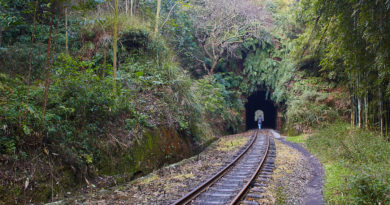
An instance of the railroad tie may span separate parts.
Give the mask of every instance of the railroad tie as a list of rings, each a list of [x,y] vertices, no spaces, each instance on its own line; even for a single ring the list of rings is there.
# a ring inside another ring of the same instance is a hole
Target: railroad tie
[[[258,199],[263,199],[264,197],[264,196],[256,194],[251,193],[246,195],[247,198]]]
[[[245,200],[241,202],[243,203],[241,204],[248,205],[260,205],[258,202],[254,201]]]

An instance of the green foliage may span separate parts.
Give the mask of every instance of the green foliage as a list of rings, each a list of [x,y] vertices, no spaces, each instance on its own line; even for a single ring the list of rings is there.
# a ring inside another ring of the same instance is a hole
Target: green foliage
[[[196,87],[197,91],[194,93],[197,93],[197,98],[199,99],[199,103],[203,103],[205,107],[204,108],[204,113],[210,113],[212,117],[217,117],[218,113],[222,112],[225,107],[225,102],[223,98],[222,93],[221,87],[218,87],[220,86],[214,84],[214,79],[210,77],[206,77],[206,78],[198,80],[197,83]]]
[[[51,72],[51,83],[46,114],[43,118],[41,113],[43,89],[40,85],[41,80],[34,80],[31,86],[28,105],[26,98],[26,84],[20,77],[14,77],[4,74],[0,74],[0,116],[0,135],[0,153],[11,157],[10,162],[17,163],[31,153],[31,145],[39,147],[39,138],[43,136],[44,153],[55,153],[55,159],[65,165],[64,169],[75,170],[78,178],[92,176],[98,173],[112,174],[120,171],[128,171],[133,175],[140,167],[134,166],[145,159],[146,153],[139,151],[136,156],[135,144],[140,143],[139,147],[143,147],[145,133],[158,127],[165,127],[180,132],[184,136],[191,136],[201,144],[212,137],[213,133],[209,124],[205,122],[207,114],[212,111],[214,118],[218,118],[217,111],[226,113],[221,107],[225,101],[222,91],[224,87],[220,85],[199,81],[199,88],[183,71],[175,60],[175,56],[162,39],[153,39],[147,29],[130,28],[122,31],[121,39],[123,43],[119,56],[121,64],[117,77],[118,87],[116,94],[112,93],[112,66],[102,64],[102,58],[94,54],[89,60],[81,56],[73,56],[61,54],[56,57]],[[106,167],[119,167],[125,160],[131,160],[133,167],[120,169],[106,169]],[[161,152],[160,144],[153,143],[154,152]],[[136,48],[130,45],[135,42],[132,37],[137,37],[136,42],[144,41]],[[147,171],[163,164],[147,164]],[[208,93],[209,86],[216,86],[212,93]],[[159,135],[149,137],[154,141],[158,140]],[[169,157],[169,160],[177,160],[179,157]],[[115,154],[109,151],[113,149],[119,150]],[[212,99],[215,93],[219,97]],[[118,160],[112,160],[113,157],[118,157]],[[171,152],[166,155],[173,156]]]
[[[273,78],[277,76],[273,75],[278,71],[277,66],[278,62],[269,57],[270,53],[273,52],[274,48],[271,40],[271,36],[268,35],[264,40],[258,43],[257,48],[254,52],[249,54],[245,60],[244,66],[245,66],[244,72],[247,76],[249,87],[247,93],[251,93],[255,91],[261,87],[272,88],[274,84],[277,79]]]
[[[339,119],[339,114],[337,110],[332,106],[331,106],[324,102],[329,98],[331,94],[325,91],[327,84],[319,82],[316,78],[307,78],[309,79],[300,80],[295,82],[291,90],[290,89],[291,94],[287,103],[288,107],[286,114],[288,122],[289,129],[293,129],[299,132],[307,131],[313,127],[320,127],[336,120]]]
[[[15,155],[16,148],[15,141],[13,139],[5,138],[7,137],[3,137],[1,138],[0,139],[0,153],[3,153],[11,156]]]
[[[236,131],[239,129],[241,122],[239,115],[239,113],[243,111],[244,107],[242,101],[239,99],[240,93],[235,91],[232,91],[230,86],[238,85],[237,79],[231,76],[230,77],[226,76],[224,79],[221,75],[216,75],[214,76],[207,76],[202,79],[197,80],[193,91],[195,93],[198,105],[199,104],[203,106],[202,113],[206,118],[207,120],[216,124],[220,123],[220,126],[224,127],[225,130]]]
[[[389,172],[390,168],[390,162],[388,156],[390,153],[390,143],[376,134],[351,127],[343,123],[338,123],[320,130],[310,137],[307,141],[307,145],[310,150],[317,155],[324,164],[326,177],[325,192],[325,196],[329,203],[334,204],[342,204],[346,203],[357,204],[386,204],[390,202],[390,198],[388,194],[390,190]]]
[[[387,96],[389,96],[390,74],[390,55],[389,50],[390,34],[390,18],[387,14],[390,10],[390,2],[383,0],[367,2],[351,0],[345,1],[304,0],[299,2],[296,15],[297,21],[303,24],[304,28],[303,32],[296,41],[297,46],[294,52],[296,57],[301,59],[308,56],[318,59],[321,71],[325,71],[328,78],[332,80],[336,80],[340,83],[349,88],[352,100],[352,112],[355,125],[362,124],[358,119],[359,102],[364,98],[368,99],[368,105],[364,105],[362,109],[369,110],[369,114],[371,119],[369,125],[364,125],[383,131],[383,127],[388,127],[388,125],[383,125],[383,121],[388,121],[390,117]],[[379,113],[373,110],[378,106],[382,107]]]
[[[244,63],[244,72],[246,75],[246,83],[242,85],[241,89],[244,93],[248,94],[260,89],[268,90],[272,99],[277,103],[284,103],[289,100],[290,94],[288,85],[294,78],[294,74],[297,64],[296,60],[290,56],[290,51],[295,47],[295,43],[291,40],[295,37],[296,22],[295,24],[293,17],[294,4],[289,4],[288,1],[266,1],[264,6],[266,6],[272,13],[272,17],[276,20],[274,21],[275,27],[272,29],[266,29],[261,31],[261,38],[246,42],[247,46],[244,47],[244,51],[248,53]]]
[[[300,134],[302,135],[294,136],[289,136],[285,139],[288,141],[296,143],[304,143],[306,142],[306,138],[305,134]]]

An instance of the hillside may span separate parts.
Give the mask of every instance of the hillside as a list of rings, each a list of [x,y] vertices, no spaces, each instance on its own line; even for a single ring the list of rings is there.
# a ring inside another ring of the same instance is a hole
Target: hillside
[[[370,2],[306,0],[205,0],[185,1],[181,0],[161,1],[128,0],[122,1],[87,0],[79,1],[20,1],[0,0],[0,204],[38,203],[60,200],[69,192],[83,191],[86,187],[98,189],[131,181],[165,166],[198,154],[223,135],[239,133],[256,128],[255,111],[263,110],[265,114],[264,128],[274,129],[288,136],[306,136],[307,147],[325,163],[332,167],[344,154],[356,157],[359,153],[343,151],[346,146],[358,150],[363,146],[349,141],[339,148],[339,154],[330,160],[328,152],[315,152],[320,147],[344,140],[334,138],[324,139],[316,133],[328,132],[340,136],[351,136],[351,141],[373,137],[373,142],[385,144],[378,153],[379,160],[366,166],[377,171],[378,175],[367,174],[374,182],[367,182],[364,174],[353,173],[357,178],[355,182],[344,186],[352,186],[348,201],[363,192],[356,191],[360,181],[378,195],[362,198],[363,202],[372,203],[389,202],[384,190],[388,190],[389,181],[385,180],[387,144],[389,140],[390,48],[389,1]],[[348,169],[364,166],[351,161]],[[369,159],[375,148],[367,148]],[[346,200],[342,195],[336,203]]]

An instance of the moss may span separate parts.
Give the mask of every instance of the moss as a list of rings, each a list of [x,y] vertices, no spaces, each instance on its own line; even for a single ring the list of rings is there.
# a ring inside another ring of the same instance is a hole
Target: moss
[[[36,189],[35,190],[33,196],[33,201],[47,201],[51,199],[52,194],[52,190],[50,185],[46,184],[40,183]],[[53,190],[53,194],[55,197],[56,193],[56,190]]]
[[[98,166],[99,168],[99,174],[110,175],[117,175],[125,173],[129,174],[132,179],[149,173],[165,164],[176,162],[184,158],[191,156],[194,152],[192,148],[191,143],[185,135],[182,135],[173,128],[161,128],[147,131],[144,133],[143,138],[136,143],[130,148],[126,150],[118,150],[115,152],[111,152],[112,148],[107,148],[107,153],[110,149],[110,154],[103,157]],[[118,177],[118,183],[127,181],[130,177]]]
[[[218,144],[217,145],[217,149],[218,151],[222,151],[227,152],[235,149],[235,148],[244,146],[248,141],[248,138],[238,138],[232,139],[224,138],[220,138],[220,140]]]
[[[14,184],[14,185],[10,187],[0,185],[0,204],[13,204],[18,201],[17,199],[22,195],[22,191],[21,190],[18,186]]]
[[[277,204],[284,205],[282,204],[286,204],[287,198],[286,192],[284,186],[280,186],[275,189],[276,195],[276,200]]]
[[[142,185],[148,184],[159,179],[159,178],[156,174],[152,174],[152,175],[142,178],[139,182],[139,184],[144,184]]]
[[[186,174],[182,174],[174,176],[173,178],[181,181],[188,178],[193,178],[194,176],[194,174],[193,173],[190,173]]]

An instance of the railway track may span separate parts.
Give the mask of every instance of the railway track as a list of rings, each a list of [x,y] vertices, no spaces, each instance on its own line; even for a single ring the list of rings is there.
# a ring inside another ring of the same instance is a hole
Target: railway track
[[[273,139],[270,135],[264,132],[256,130],[253,135],[249,144],[243,152],[236,157],[233,161],[203,183],[187,194],[173,203],[173,205],[194,204],[238,204],[240,203],[253,205],[258,203],[254,200],[262,198],[261,193],[263,192],[262,188],[269,179],[274,167],[275,147]]]

